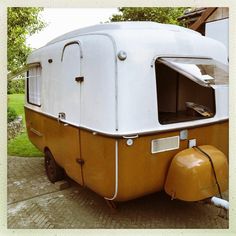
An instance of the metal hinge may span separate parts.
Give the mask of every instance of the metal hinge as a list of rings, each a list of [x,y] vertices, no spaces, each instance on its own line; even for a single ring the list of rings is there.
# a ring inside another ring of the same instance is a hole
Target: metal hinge
[[[77,158],[76,161],[76,162],[82,166],[84,164],[84,160],[82,159]]]
[[[64,121],[66,118],[66,114],[63,112],[59,112],[58,115],[58,119],[61,120],[63,119]]]

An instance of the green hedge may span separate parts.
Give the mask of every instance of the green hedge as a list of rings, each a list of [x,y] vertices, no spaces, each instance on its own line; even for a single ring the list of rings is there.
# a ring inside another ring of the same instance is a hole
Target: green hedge
[[[8,107],[7,110],[7,121],[8,123],[15,120],[17,118],[17,114],[14,108],[10,107]]]
[[[21,79],[17,80],[12,80],[8,81],[8,86],[7,90],[8,94],[23,94],[25,91],[25,80]]]

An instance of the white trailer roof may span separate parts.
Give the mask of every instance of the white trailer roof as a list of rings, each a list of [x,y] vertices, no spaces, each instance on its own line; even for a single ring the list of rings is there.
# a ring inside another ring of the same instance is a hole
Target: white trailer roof
[[[186,32],[200,35],[201,34],[197,32],[190,29],[171,24],[164,24],[146,21],[131,21],[129,22],[125,22],[107,23],[95,25],[78,29],[62,35],[54,39],[47,44],[47,45],[52,44],[56,42],[65,40],[71,38],[73,38],[82,34],[94,33],[100,31],[107,32],[107,33],[112,30],[163,30],[179,32]]]

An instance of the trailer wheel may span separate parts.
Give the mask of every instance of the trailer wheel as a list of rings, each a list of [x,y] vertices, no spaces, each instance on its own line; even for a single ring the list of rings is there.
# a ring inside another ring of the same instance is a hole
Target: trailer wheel
[[[63,179],[64,177],[64,172],[63,168],[60,167],[56,162],[53,156],[49,150],[45,150],[45,168],[47,176],[50,182],[55,183],[55,182]]]

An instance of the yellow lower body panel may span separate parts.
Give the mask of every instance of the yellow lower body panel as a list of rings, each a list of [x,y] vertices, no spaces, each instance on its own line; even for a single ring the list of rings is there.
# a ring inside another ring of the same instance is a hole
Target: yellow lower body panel
[[[200,150],[196,148],[190,148],[182,151],[177,154],[173,159],[169,168],[165,184],[165,191],[173,198],[175,198],[186,201],[196,201],[208,198],[223,192],[227,189],[228,185],[228,164],[226,156],[219,150],[213,146],[207,145],[199,146]],[[206,153],[209,157],[208,158],[201,150]],[[213,166],[210,163],[209,156],[212,162]],[[214,175],[214,170],[216,175]]]
[[[179,147],[178,149],[154,153],[151,152],[151,146],[152,140],[165,138],[179,136],[180,132],[179,130],[143,136],[133,140],[134,141],[132,146],[128,146],[125,139],[119,140],[119,189],[116,201],[125,201],[159,191],[164,189],[165,182],[173,157],[179,152],[188,148],[188,143],[189,139],[196,139],[197,145],[203,145],[207,144],[215,146],[227,156],[228,154],[228,122],[226,122],[211,124],[205,126],[190,128],[188,130],[188,139],[184,140],[180,140]],[[174,177],[178,179],[178,176]]]
[[[152,140],[166,138],[180,135],[180,131],[178,130],[146,135],[133,139],[133,143],[131,146],[127,145],[127,139],[120,137],[111,137],[98,134],[94,135],[93,132],[69,125],[65,126],[54,118],[45,115],[27,108],[25,108],[27,130],[29,138],[33,144],[42,151],[46,148],[50,149],[57,163],[64,168],[67,174],[78,183],[91,189],[103,197],[112,198],[116,201],[126,201],[165,189],[164,188],[166,177],[171,163],[174,156],[181,151],[187,148],[189,139],[196,139],[198,145],[203,145],[207,144],[215,146],[227,156],[228,154],[228,121],[188,129],[188,139],[180,140],[179,147],[175,149],[156,153],[152,153]],[[79,166],[77,158],[85,160],[83,166]]]

